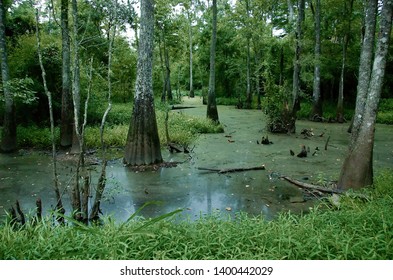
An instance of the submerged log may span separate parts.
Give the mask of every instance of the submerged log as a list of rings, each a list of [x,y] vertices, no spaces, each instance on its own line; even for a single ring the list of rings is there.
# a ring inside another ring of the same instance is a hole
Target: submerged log
[[[340,190],[336,189],[331,189],[316,185],[305,183],[289,177],[287,176],[282,176],[281,178],[299,187],[310,190],[323,192],[326,193],[333,193],[340,194],[344,193]]]
[[[197,108],[194,106],[177,106],[173,105],[171,108],[171,110],[177,110],[186,109]]]
[[[199,167],[196,169],[200,170],[216,172],[220,174],[227,173],[240,172],[254,170],[264,170],[266,169],[264,165],[260,165],[262,166],[251,167],[239,168],[233,168],[223,169],[211,168]]]
[[[171,153],[175,152],[178,153],[184,152],[178,147],[177,146],[177,145],[173,143],[168,143],[167,146],[168,144],[168,148],[170,152]]]

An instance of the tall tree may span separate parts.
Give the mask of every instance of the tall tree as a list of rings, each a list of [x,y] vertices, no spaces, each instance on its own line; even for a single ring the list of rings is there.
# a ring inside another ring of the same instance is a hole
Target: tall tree
[[[250,43],[251,37],[250,22],[249,24],[250,18],[250,5],[249,0],[245,0],[246,18],[246,40],[247,50],[246,69],[247,67],[246,74],[246,101],[245,108],[247,109],[251,109],[252,98],[251,87],[251,53],[250,55],[251,51]]]
[[[290,110],[290,118],[288,122],[287,128],[288,132],[293,133],[296,129],[295,124],[297,111],[300,109],[300,81],[301,63],[300,59],[302,48],[303,27],[302,27],[305,17],[305,0],[297,0],[298,14],[295,35],[296,38],[295,43],[295,55],[294,62],[293,79],[292,98],[292,102]]]
[[[336,115],[337,121],[341,123],[344,122],[344,91],[345,73],[347,56],[347,52],[349,43],[349,39],[351,32],[351,22],[353,7],[354,0],[348,1],[350,2],[344,1],[344,21],[345,23],[342,41],[342,60],[340,77],[339,86],[339,93],[337,105],[337,110]]]
[[[377,13],[377,0],[365,0],[366,10],[365,24],[366,30],[362,44],[361,57],[359,72],[358,95],[356,105],[356,112],[348,154],[345,159],[342,167],[338,185],[340,189],[360,188],[373,184],[373,152],[375,129],[376,117],[386,66],[386,58],[388,51],[390,35],[392,26],[393,0],[384,0],[381,12],[380,26],[374,59],[372,64],[365,64],[373,56],[373,38]],[[360,79],[365,77],[366,83]]]
[[[4,95],[5,104],[4,109],[4,120],[3,127],[0,150],[3,152],[12,152],[16,150],[17,146],[16,145],[17,141],[16,131],[15,108],[14,100],[13,95],[9,86],[9,82],[10,78],[8,62],[7,53],[6,33],[5,28],[5,12],[4,1],[0,0],[0,48],[1,64],[2,84]]]
[[[321,120],[322,116],[322,109],[321,86],[321,70],[320,72],[321,64],[320,58],[321,54],[321,7],[320,0],[315,0],[315,10],[313,9],[315,33],[315,39],[314,58],[315,62],[314,63],[314,67],[313,90],[313,105],[310,117],[311,120]]]
[[[57,220],[60,224],[64,224],[64,217],[62,216],[65,212],[62,201],[61,194],[59,187],[58,177],[57,172],[57,163],[55,133],[55,123],[53,113],[53,109],[52,94],[49,90],[47,85],[46,72],[43,62],[42,52],[41,47],[41,40],[39,26],[39,12],[37,7],[36,10],[36,28],[37,50],[42,76],[43,83],[44,87],[44,90],[48,100],[48,105],[50,120],[51,131],[52,153],[52,166],[54,187],[56,198],[56,211],[60,214],[57,218]]]
[[[60,145],[63,147],[69,147],[72,145],[73,133],[74,130],[73,125],[73,108],[71,90],[71,73],[70,69],[71,65],[70,44],[69,23],[68,17],[69,5],[69,0],[61,0],[61,24],[62,46],[62,102],[61,117],[60,140]]]
[[[211,38],[210,57],[210,64],[209,87],[208,92],[207,113],[207,117],[215,122],[219,122],[218,110],[217,109],[215,93],[215,58],[216,54],[217,32],[217,0],[212,0],[212,34]]]
[[[193,4],[192,0],[190,0],[190,1],[189,5],[185,3],[185,7],[187,15],[188,23],[189,46],[189,66],[190,70],[189,77],[189,97],[194,98],[195,96],[193,82],[193,42],[192,23],[192,16],[191,11]]]
[[[141,165],[158,163],[162,162],[162,158],[155,111],[152,78],[153,45],[154,39],[154,0],[141,0],[141,8],[140,29],[138,55],[137,74],[136,85],[134,99],[134,105],[128,133],[125,151],[124,162],[130,165]]]

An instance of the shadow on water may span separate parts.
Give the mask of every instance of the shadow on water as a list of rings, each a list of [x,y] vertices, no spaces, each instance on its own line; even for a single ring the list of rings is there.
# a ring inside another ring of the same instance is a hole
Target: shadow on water
[[[264,130],[265,120],[261,111],[251,110],[239,110],[229,107],[219,107],[220,121],[225,126],[225,133],[204,135],[199,137],[191,154],[171,154],[163,150],[163,156],[166,161],[183,162],[176,167],[164,168],[154,171],[135,172],[124,166],[120,158],[110,161],[107,168],[107,185],[102,203],[102,211],[118,221],[124,221],[146,202],[158,201],[163,203],[150,205],[142,210],[141,214],[146,217],[152,217],[164,214],[180,208],[184,210],[181,217],[193,220],[206,215],[233,215],[237,212],[242,211],[254,215],[262,215],[270,221],[281,211],[290,211],[296,213],[307,211],[313,204],[299,188],[279,179],[279,175],[287,175],[299,180],[310,182],[323,182],[337,179],[347,147],[348,139],[347,124],[329,124],[298,121],[296,135],[269,135],[272,145],[261,145],[256,143],[268,133]],[[0,155],[0,211],[3,219],[7,209],[18,199],[25,212],[34,211],[36,198],[41,197],[46,214],[55,204],[55,198],[52,186],[52,166],[50,153],[22,152],[15,155]],[[391,143],[393,132],[393,126],[378,126],[374,152],[374,165],[376,170],[393,167],[393,150]],[[59,179],[63,193],[63,205],[70,207],[70,187],[72,183],[75,166],[68,161],[59,161]],[[266,170],[251,171],[221,174],[199,170],[198,167],[215,168],[231,168],[261,166],[266,165]],[[205,107],[200,105],[182,112],[174,110],[173,114],[182,113],[205,117]],[[89,165],[92,190],[96,187],[100,165]],[[290,149],[298,153],[302,144],[310,149],[309,157],[301,158],[290,155]],[[299,132],[304,128],[312,129],[314,136],[306,137]],[[327,150],[323,149],[329,135],[330,139]]]

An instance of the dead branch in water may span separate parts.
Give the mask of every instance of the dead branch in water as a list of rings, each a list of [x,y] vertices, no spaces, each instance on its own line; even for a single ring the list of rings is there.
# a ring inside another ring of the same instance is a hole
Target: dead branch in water
[[[297,186],[305,189],[310,190],[318,191],[326,193],[331,193],[342,194],[343,192],[339,190],[329,189],[321,186],[305,183],[289,177],[287,176],[282,176],[283,179]]]
[[[326,141],[325,144],[325,150],[327,150],[328,145],[330,138],[330,136],[329,136]]]
[[[221,169],[211,168],[199,167],[196,169],[201,170],[216,172],[220,174],[229,173],[246,171],[255,170],[265,170],[265,166],[263,165],[261,166],[251,167],[239,168],[235,168]]]

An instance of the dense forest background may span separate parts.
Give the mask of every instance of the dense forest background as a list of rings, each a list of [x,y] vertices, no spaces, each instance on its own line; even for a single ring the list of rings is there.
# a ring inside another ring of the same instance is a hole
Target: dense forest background
[[[296,19],[298,12],[296,1],[247,0],[235,1],[220,0],[218,4],[216,63],[216,95],[218,104],[234,104],[245,109],[248,95],[252,96],[251,108],[266,108],[268,99],[271,104],[292,93],[296,37]],[[48,88],[53,95],[55,119],[60,122],[62,82],[62,59],[60,13],[60,1],[43,1],[39,6],[32,6],[31,1],[5,1],[5,25],[10,76],[16,104],[17,124],[27,124],[47,125],[49,121],[47,101],[45,96],[37,53],[35,33],[35,8],[39,7],[40,13],[43,60],[47,73]],[[315,54],[315,37],[316,1],[305,1],[304,19],[302,26],[300,65],[300,104],[311,104],[313,99],[314,69],[316,64],[320,64],[320,88],[322,105],[333,107],[339,104],[340,86],[343,90],[343,104],[345,108],[354,108],[364,16],[362,0],[329,0],[320,2],[320,55],[317,61]],[[155,4],[155,48],[153,76],[155,95],[162,99],[176,99],[182,94],[195,93],[206,96],[208,88],[211,26],[210,1],[188,1],[158,0]],[[90,119],[94,121],[94,110],[106,106],[109,30],[115,25],[117,30],[114,42],[111,74],[113,102],[122,103],[132,102],[136,72],[138,36],[138,3],[129,0],[120,2],[95,0],[91,1],[78,1],[79,11],[79,27],[81,70],[81,95],[86,95],[89,60],[94,57],[93,94],[90,101]],[[393,72],[392,58],[389,54],[382,98],[389,98]],[[344,114],[344,120],[351,117]],[[311,110],[311,106],[306,106],[307,110]],[[262,104],[258,102],[260,95]]]

